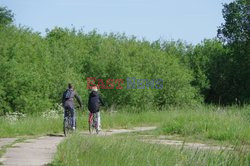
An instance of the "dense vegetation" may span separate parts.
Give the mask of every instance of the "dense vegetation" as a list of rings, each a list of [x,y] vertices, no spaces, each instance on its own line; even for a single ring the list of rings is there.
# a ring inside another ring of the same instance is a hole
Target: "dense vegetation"
[[[106,79],[124,79],[123,89],[105,89],[101,91],[108,105],[129,106],[143,107],[149,105],[159,107],[166,107],[172,105],[182,105],[199,103],[204,101],[222,104],[242,104],[250,102],[250,85],[249,18],[249,6],[245,0],[238,0],[224,5],[223,14],[225,21],[218,30],[218,39],[205,40],[201,43],[194,46],[180,41],[174,42],[157,41],[153,42],[131,38],[118,34],[99,34],[94,31],[85,34],[82,30],[55,28],[48,31],[45,37],[25,27],[17,27],[12,24],[14,19],[11,11],[0,6],[0,114],[14,111],[28,113],[41,112],[51,108],[60,101],[62,91],[66,88],[68,82],[72,82],[80,95],[86,103],[88,94],[86,77],[95,77],[103,80],[106,86]],[[139,89],[126,89],[126,79],[131,77],[150,80],[159,79],[163,80],[162,89],[151,88]],[[118,87],[116,83],[114,88]]]

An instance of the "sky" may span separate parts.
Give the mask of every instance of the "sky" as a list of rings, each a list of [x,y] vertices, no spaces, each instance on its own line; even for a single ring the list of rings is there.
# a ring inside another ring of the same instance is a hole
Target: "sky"
[[[128,36],[135,36],[139,39],[145,39],[150,41],[154,41],[159,39],[164,40],[176,40],[180,39],[189,43],[196,44],[202,41],[203,39],[216,37],[217,29],[224,21],[222,15],[222,4],[231,2],[233,0],[0,0],[0,6],[5,6],[15,14],[15,24],[32,28],[36,32],[41,32],[41,35],[46,35],[45,28],[53,29],[55,26],[82,29],[86,32],[88,32],[94,29],[101,33],[108,33],[112,32],[117,33],[124,33]]]

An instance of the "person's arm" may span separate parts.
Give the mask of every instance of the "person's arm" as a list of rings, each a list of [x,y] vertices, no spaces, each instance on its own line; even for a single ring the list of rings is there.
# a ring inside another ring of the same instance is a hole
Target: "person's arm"
[[[64,100],[65,93],[65,91],[62,96],[62,97],[61,101],[63,106],[64,106],[65,98]]]
[[[99,99],[102,106],[105,106],[105,103],[104,103],[102,98],[99,94]]]
[[[81,108],[82,106],[82,104],[80,96],[79,97],[77,93],[75,93],[75,97]]]

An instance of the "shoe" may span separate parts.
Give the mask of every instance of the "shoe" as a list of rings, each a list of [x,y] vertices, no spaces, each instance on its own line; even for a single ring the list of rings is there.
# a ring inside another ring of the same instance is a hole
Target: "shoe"
[[[75,130],[75,127],[73,127],[73,130]]]

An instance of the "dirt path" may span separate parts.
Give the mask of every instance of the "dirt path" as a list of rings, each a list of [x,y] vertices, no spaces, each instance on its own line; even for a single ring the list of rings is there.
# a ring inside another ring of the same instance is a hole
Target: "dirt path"
[[[0,149],[4,146],[12,143],[18,139],[14,138],[0,138]]]
[[[155,127],[136,127],[132,129],[113,129],[100,133],[100,135],[109,135],[123,133],[136,132],[134,131],[138,132],[143,131],[153,130],[157,128]]]
[[[46,136],[40,137],[36,139],[30,139],[23,142],[14,144],[11,148],[8,148],[6,152],[0,160],[3,165],[10,166],[22,166],[27,165],[32,166],[45,165],[49,164],[52,160],[57,148],[57,145],[65,138],[61,135],[56,136]],[[222,150],[231,150],[231,147],[215,146],[205,144],[197,143],[185,143],[182,141],[170,139],[161,137],[157,138],[142,138],[141,140],[145,142],[156,144],[171,145],[169,146],[184,147],[194,149]],[[99,135],[106,136],[114,134],[134,132],[141,131],[152,130],[157,127],[138,127],[131,129],[113,129],[106,131],[101,132]],[[0,139],[0,147],[12,143],[17,139],[13,138],[7,139]],[[80,132],[85,135],[90,134],[87,132]]]
[[[170,146],[183,147],[192,149],[209,150],[231,150],[234,148],[230,147],[218,146],[205,144],[201,143],[187,143],[183,141],[176,140],[160,139],[143,139],[142,141],[155,144],[170,145]]]
[[[25,142],[15,144],[14,147],[7,149],[7,151],[0,160],[0,161],[3,165],[12,166],[19,166],[30,165],[34,166],[37,165],[45,165],[51,162],[53,155],[56,151],[56,148],[59,143],[63,140],[63,137],[48,136],[44,136],[37,139],[31,139],[24,141]]]
[[[56,151],[57,145],[65,138],[61,136],[44,136],[36,139],[30,139],[25,141],[21,143],[17,143],[12,147],[7,149],[7,151],[0,160],[0,161],[3,165],[10,166],[39,166],[48,164],[51,162]],[[131,132],[136,131],[154,130],[157,127],[138,127],[140,128],[128,129],[116,129],[105,131],[100,133],[100,135],[109,135],[114,134]],[[83,134],[88,134],[88,132],[83,132]]]

